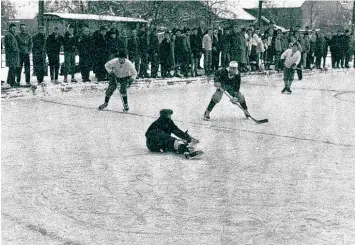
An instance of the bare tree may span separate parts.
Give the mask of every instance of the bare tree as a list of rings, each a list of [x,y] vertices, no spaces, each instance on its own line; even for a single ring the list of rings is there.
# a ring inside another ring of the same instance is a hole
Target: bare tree
[[[7,29],[7,25],[10,19],[15,19],[17,12],[15,6],[12,1],[6,0],[1,0],[1,24],[2,30],[6,30]]]

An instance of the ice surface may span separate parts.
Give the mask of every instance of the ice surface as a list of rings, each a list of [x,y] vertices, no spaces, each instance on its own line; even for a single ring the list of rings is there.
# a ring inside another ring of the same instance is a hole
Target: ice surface
[[[166,82],[153,82],[149,87],[144,84],[129,89],[130,114],[121,114],[121,101],[117,90],[112,98],[106,112],[95,109],[103,102],[105,85],[95,85],[93,90],[74,84],[69,92],[63,94],[59,86],[49,86],[49,96],[33,96],[28,90],[21,99],[2,99],[2,165],[2,244],[199,244],[312,245],[355,245],[355,109],[355,70],[351,69],[306,75],[302,81],[294,81],[293,95],[281,95],[283,84],[281,75],[243,77],[241,92],[245,95],[251,114],[258,119],[268,118],[270,123],[259,125],[246,119],[241,111],[224,97],[211,114],[211,122],[202,121],[202,115],[214,91],[213,84],[202,80],[166,86]],[[173,118],[178,126],[200,140],[199,148],[206,152],[202,159],[188,161],[176,155],[149,153],[145,146],[144,132],[158,115],[161,108],[170,108],[174,110]]]

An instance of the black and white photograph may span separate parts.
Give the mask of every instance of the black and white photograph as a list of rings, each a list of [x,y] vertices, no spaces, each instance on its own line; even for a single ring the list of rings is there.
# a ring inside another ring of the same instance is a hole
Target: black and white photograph
[[[1,244],[8,245],[355,245],[355,0],[126,0],[1,0]]]

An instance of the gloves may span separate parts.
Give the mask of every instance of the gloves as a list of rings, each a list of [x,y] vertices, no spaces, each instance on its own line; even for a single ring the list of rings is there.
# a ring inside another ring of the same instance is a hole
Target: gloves
[[[188,134],[188,131],[186,131],[185,134],[185,138],[187,143],[189,144],[190,143],[195,143],[193,144],[199,143],[199,140],[198,140],[194,138]]]
[[[236,104],[240,102],[238,98],[236,97],[234,97],[229,100],[234,104]]]
[[[294,69],[295,69],[297,65],[295,64],[296,63],[292,64],[291,68]]]

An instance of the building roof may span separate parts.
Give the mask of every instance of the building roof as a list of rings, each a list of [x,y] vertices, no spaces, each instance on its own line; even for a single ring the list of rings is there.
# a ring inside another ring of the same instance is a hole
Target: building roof
[[[212,6],[217,16],[222,19],[237,20],[248,20],[252,21],[256,20],[256,18],[247,12],[241,7],[239,5],[232,1],[225,1],[221,2],[215,2]]]
[[[288,30],[283,27],[279,26],[275,24],[272,25],[277,28],[278,29],[279,29],[283,32],[287,31]],[[261,16],[261,18],[264,22],[268,23],[272,22],[270,20],[263,16]]]
[[[147,23],[147,21],[143,19],[136,18],[124,17],[105,15],[83,14],[69,13],[68,13],[44,13],[44,17],[57,17],[62,19],[81,20],[87,20],[104,21],[123,22],[130,22]]]
[[[263,0],[263,8],[300,8],[306,0]],[[247,9],[253,9],[258,8],[259,0],[239,0],[238,2],[241,7]]]

